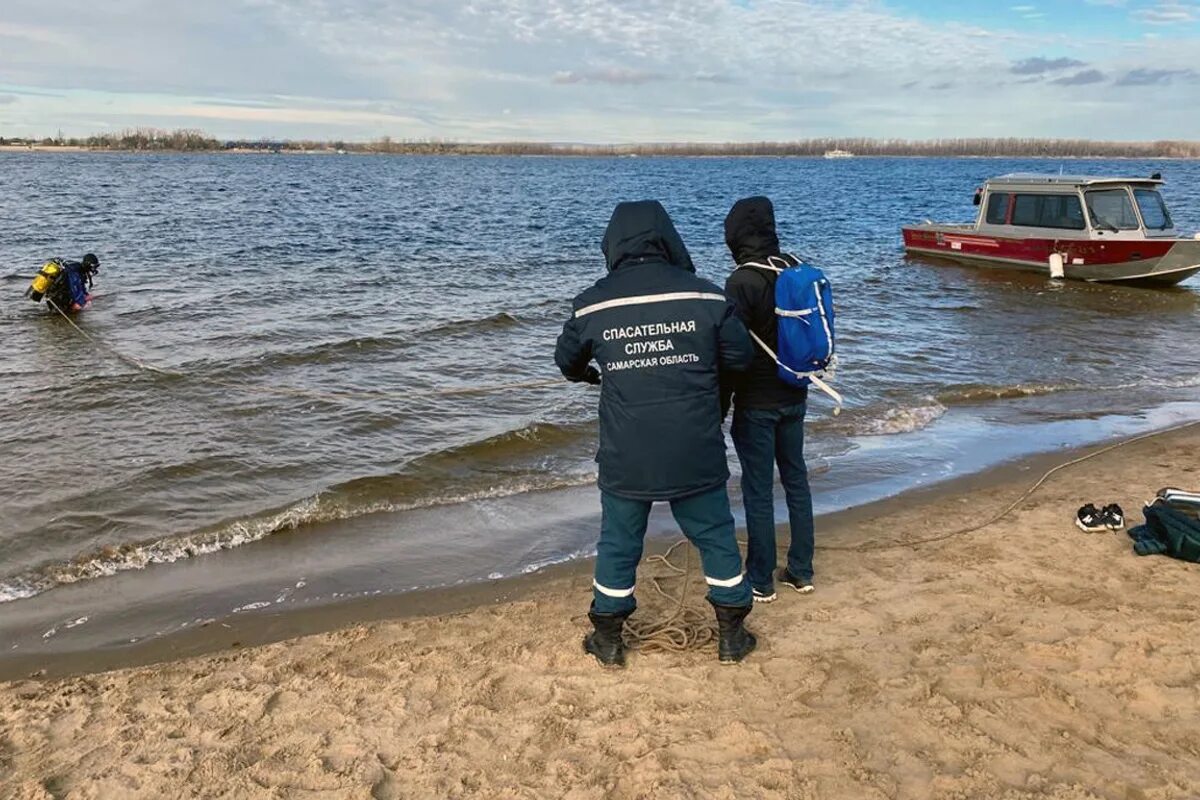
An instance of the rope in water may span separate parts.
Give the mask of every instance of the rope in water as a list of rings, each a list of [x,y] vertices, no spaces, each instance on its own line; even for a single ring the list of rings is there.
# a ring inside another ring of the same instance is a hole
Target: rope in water
[[[298,397],[330,402],[351,400],[403,399],[407,400],[417,397],[441,397],[491,393],[520,389],[541,388],[563,385],[563,379],[534,381],[437,390],[409,390],[402,392],[394,392],[383,390],[353,390],[321,391],[282,386],[263,386],[212,378],[207,378],[207,382],[252,393]],[[125,363],[139,370],[170,377],[187,378],[185,373],[164,369],[129,355],[108,343],[93,336],[83,329],[49,297],[45,301],[79,334],[92,344]]]

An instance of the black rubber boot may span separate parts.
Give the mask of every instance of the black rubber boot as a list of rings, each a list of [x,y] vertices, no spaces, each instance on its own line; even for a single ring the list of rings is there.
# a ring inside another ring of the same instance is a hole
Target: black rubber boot
[[[583,641],[584,650],[595,657],[605,667],[621,667],[625,665],[624,647],[622,633],[625,620],[631,612],[619,614],[601,614],[590,610],[588,616],[594,627],[594,631],[586,636]]]
[[[719,631],[718,653],[720,664],[735,664],[740,662],[756,648],[757,640],[744,626],[745,617],[751,612],[752,605],[738,607],[732,606],[724,606],[712,603],[716,613]]]

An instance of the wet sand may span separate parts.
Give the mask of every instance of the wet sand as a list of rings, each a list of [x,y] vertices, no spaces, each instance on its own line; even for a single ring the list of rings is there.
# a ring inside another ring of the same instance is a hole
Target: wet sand
[[[1002,523],[939,543],[901,549],[823,550],[818,555],[818,592],[810,597],[788,594],[750,616],[761,646],[741,667],[719,667],[711,650],[681,654],[632,654],[626,671],[603,671],[580,652],[590,580],[579,566],[507,586],[514,599],[457,596],[454,613],[369,623],[254,648],[245,645],[345,621],[368,610],[349,606],[327,618],[247,619],[236,632],[218,626],[123,656],[148,662],[212,649],[212,655],[79,677],[0,684],[0,797],[196,797],[945,798],[1192,798],[1200,796],[1200,677],[1200,565],[1133,555],[1126,534],[1082,535],[1071,522],[1082,502],[1120,502],[1136,523],[1141,503],[1162,485],[1200,485],[1200,430],[1193,429],[1134,444],[1061,473]],[[822,520],[821,540],[838,546],[926,537],[1002,509],[1057,459],[1043,457]],[[61,673],[116,666],[121,660],[85,653],[53,667]],[[640,614],[665,614],[665,603],[642,585]]]

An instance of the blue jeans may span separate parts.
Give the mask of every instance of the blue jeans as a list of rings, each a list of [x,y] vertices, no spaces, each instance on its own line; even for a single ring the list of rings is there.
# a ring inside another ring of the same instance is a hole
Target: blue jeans
[[[706,493],[670,502],[673,515],[686,537],[699,549],[702,567],[709,590],[708,597],[715,604],[729,606],[746,606],[752,603],[750,586],[743,576],[741,556],[737,546],[736,531],[726,488],[722,486]],[[602,521],[595,569],[593,611],[603,614],[620,614],[632,612],[636,607],[634,592],[637,566],[641,558],[651,502],[627,499],[601,491]]]
[[[767,593],[773,591],[777,551],[773,493],[774,467],[778,465],[788,509],[791,535],[787,558],[787,569],[794,577],[811,581],[813,577],[814,529],[812,500],[803,453],[806,403],[778,409],[735,408],[732,435],[742,470],[741,484],[748,531],[747,574],[754,588]]]

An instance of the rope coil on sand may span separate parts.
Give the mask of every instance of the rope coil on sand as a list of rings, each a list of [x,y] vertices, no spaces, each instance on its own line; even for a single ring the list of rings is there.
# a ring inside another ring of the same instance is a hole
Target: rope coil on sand
[[[665,617],[654,619],[640,617],[627,619],[623,635],[627,645],[646,653],[659,652],[678,653],[705,648],[716,640],[717,633],[713,616],[709,610],[688,603],[687,597],[694,571],[691,545],[685,538],[674,542],[663,554],[647,557],[645,565],[658,564],[665,571],[647,576],[654,591],[674,606]],[[1200,425],[1200,419],[1129,438],[1062,463],[1047,471],[1014,501],[985,521],[933,536],[893,542],[870,540],[854,545],[817,545],[816,550],[834,552],[870,552],[917,547],[980,531],[1006,518],[1056,474],[1069,468],[1135,443]],[[445,396],[479,394],[526,388],[538,388],[562,385],[561,379],[423,392],[319,392],[289,387],[259,387],[213,379],[209,382],[249,392],[305,397],[329,401],[353,399],[410,398],[414,395]],[[88,341],[138,369],[171,377],[188,377],[182,373],[162,369],[127,355],[87,333],[50,299],[46,298],[48,304]],[[682,578],[680,590],[673,596],[663,588],[662,581]],[[680,567],[670,560],[681,546],[685,549],[684,566]]]
[[[649,580],[656,593],[674,605],[674,609],[664,618],[654,619],[639,617],[626,620],[623,637],[627,645],[643,652],[682,652],[703,648],[715,640],[717,634],[712,613],[685,603],[693,574],[692,561],[692,549],[685,538],[673,543],[662,555],[652,555],[645,560],[647,564],[660,563],[668,573],[664,575],[650,575]],[[661,580],[682,577],[683,583],[676,597],[670,594],[661,586]],[[685,547],[685,562],[683,567],[677,566],[669,559],[680,546]]]

